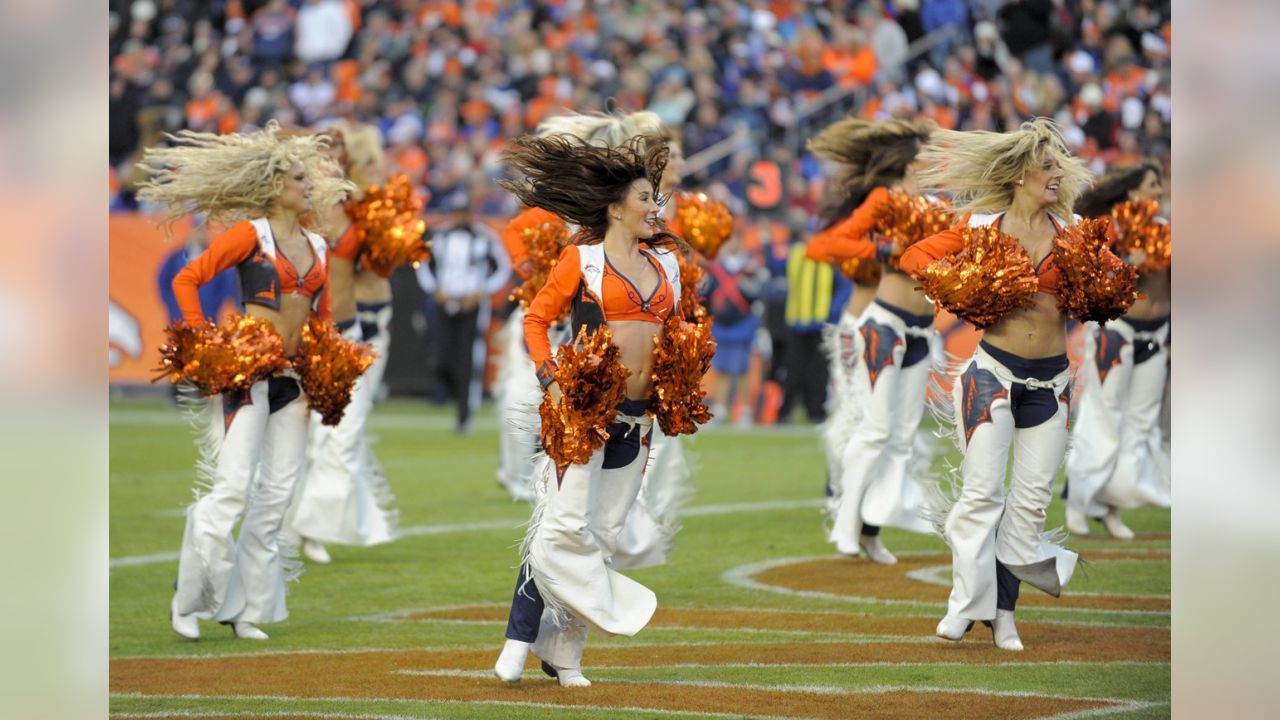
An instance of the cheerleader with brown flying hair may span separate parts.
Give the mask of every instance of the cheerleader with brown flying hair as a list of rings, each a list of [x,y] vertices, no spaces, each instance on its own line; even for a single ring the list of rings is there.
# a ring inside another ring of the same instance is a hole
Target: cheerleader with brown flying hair
[[[931,358],[940,338],[933,328],[933,306],[915,288],[917,283],[895,265],[906,245],[875,232],[894,192],[912,197],[917,193],[914,176],[917,153],[929,136],[929,126],[895,119],[878,123],[850,117],[834,123],[808,142],[808,148],[820,157],[840,163],[839,186],[856,209],[812,239],[806,251],[811,260],[848,261],[873,268],[880,277],[873,299],[843,333],[837,328],[832,357],[843,365],[834,376],[840,380],[837,417],[854,416],[844,422],[848,433],[834,442],[829,485],[832,526],[828,537],[842,555],[866,554],[871,561],[890,565],[897,561],[880,539],[880,526],[888,525],[923,533],[931,529],[920,513],[925,494],[915,475],[927,470],[932,458],[928,442],[916,441],[924,410]]]
[[[958,210],[970,213],[959,226],[912,245],[903,254],[898,266],[919,278],[936,262],[967,250],[966,239],[993,229],[1017,242],[1010,257],[1026,263],[1026,288],[1018,307],[982,320],[983,337],[973,357],[955,369],[951,391],[937,393],[940,419],[954,423],[963,459],[959,471],[962,485],[952,507],[936,507],[936,524],[953,553],[953,586],[946,615],[935,630],[940,638],[959,641],[976,620],[991,624],[996,646],[1007,651],[1023,649],[1013,618],[1021,581],[1058,596],[1071,577],[1078,557],[1044,534],[1045,515],[1067,444],[1068,368],[1065,327],[1067,316],[1059,302],[1065,278],[1055,243],[1073,221],[1072,207],[1091,179],[1085,167],[1069,153],[1056,124],[1039,118],[1010,133],[935,131],[918,158],[917,180],[922,190],[949,191]],[[976,295],[986,302],[1010,282],[1010,266],[965,275],[978,286]],[[1013,454],[1012,470],[1008,474],[1010,448]]]
[[[540,477],[539,500],[526,539],[503,650],[495,666],[496,675],[507,682],[519,681],[530,649],[543,661],[543,670],[556,676],[563,687],[589,686],[579,667],[588,629],[608,635],[633,635],[646,625],[657,607],[653,591],[615,571],[611,563],[622,527],[640,489],[654,423],[649,403],[654,391],[655,341],[663,338],[664,324],[679,310],[680,282],[674,237],[661,232],[659,218],[661,177],[669,156],[666,146],[638,137],[618,147],[598,147],[568,136],[541,137],[521,137],[508,149],[505,161],[518,179],[501,182],[527,206],[543,208],[579,226],[574,243],[564,248],[546,283],[529,306],[524,323],[526,343],[547,395],[543,403],[559,404],[562,396],[557,378],[566,379],[554,356],[547,329],[568,309],[574,334],[581,341],[589,333],[608,332],[623,369],[622,401],[614,408],[598,408],[608,416],[607,441],[584,463],[565,466]]]
[[[172,147],[147,149],[141,165],[151,177],[138,194],[144,200],[168,208],[172,218],[199,211],[230,228],[178,274],[172,286],[188,325],[207,325],[198,294],[199,287],[225,269],[236,267],[247,315],[268,322],[280,336],[286,357],[296,354],[310,319],[331,319],[325,239],[303,227],[313,208],[334,205],[351,189],[327,155],[327,140],[313,136],[283,137],[273,122],[263,130],[248,134],[216,135],[186,131],[171,137]],[[210,400],[203,470],[208,490],[188,508],[175,592],[171,605],[171,625],[179,635],[197,640],[199,618],[228,623],[239,638],[268,639],[258,625],[286,619],[286,555],[280,537],[284,515],[305,458],[308,410],[305,396],[292,370]],[[233,540],[233,529],[243,517],[238,539]]]
[[[1170,328],[1171,273],[1168,253],[1152,258],[1135,238],[1116,237],[1118,247],[1139,270],[1138,288],[1142,295],[1125,316],[1102,325],[1088,323],[1085,330],[1085,347],[1080,372],[1081,388],[1067,461],[1066,526],[1075,535],[1089,534],[1088,518],[1099,518],[1110,535],[1127,541],[1135,536],[1120,518],[1119,510],[1149,505],[1169,507],[1169,460],[1159,419],[1168,371],[1168,343]],[[1147,204],[1150,211],[1163,194],[1160,165],[1152,161],[1109,170],[1076,206],[1083,217],[1109,217]],[[1136,235],[1147,229],[1161,231],[1167,243],[1168,227],[1123,227],[1113,220],[1112,233],[1129,232]],[[1147,225],[1163,223],[1159,217],[1150,217]]]

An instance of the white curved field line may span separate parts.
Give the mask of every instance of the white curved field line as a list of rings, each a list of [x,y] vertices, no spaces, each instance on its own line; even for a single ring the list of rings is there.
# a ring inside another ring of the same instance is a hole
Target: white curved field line
[[[754,578],[765,571],[798,563],[830,559],[830,555],[779,558],[736,566],[723,572],[720,578],[725,582],[739,588],[762,591],[786,596],[824,600],[852,604],[872,604],[924,608],[935,608],[945,604],[945,597],[936,602],[879,598],[868,596],[848,595],[809,590],[798,590],[760,582]],[[1038,607],[1034,610],[1045,610],[1053,612],[1161,616],[1169,615],[1168,611],[1055,607]],[[897,554],[901,556],[924,554],[938,554],[931,551],[905,551]]]

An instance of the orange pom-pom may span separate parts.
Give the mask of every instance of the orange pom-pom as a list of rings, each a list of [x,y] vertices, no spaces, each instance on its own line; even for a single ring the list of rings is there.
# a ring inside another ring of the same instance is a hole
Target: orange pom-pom
[[[887,200],[877,208],[873,233],[886,237],[892,242],[905,247],[949,229],[954,223],[954,212],[950,205],[933,201],[923,196],[914,196],[902,191],[895,190],[889,192]],[[891,266],[897,268],[897,256],[890,259]]]
[[[159,374],[155,380],[168,376],[173,384],[185,382],[195,386],[202,395],[209,396],[231,391],[247,389],[257,382],[289,367],[290,363],[284,356],[283,341],[269,320],[237,314],[219,326],[192,326],[180,320],[166,328],[167,342],[160,347],[160,366],[155,369]]]
[[[1159,203],[1154,200],[1143,201],[1127,201],[1115,207],[1112,212],[1117,237],[1116,252],[1124,258],[1129,258],[1140,252],[1145,256],[1137,267],[1139,274],[1148,274],[1167,270],[1171,265],[1171,226],[1156,219]]]
[[[426,227],[421,217],[423,203],[406,175],[396,175],[383,186],[371,186],[360,200],[350,203],[347,209],[352,218],[353,231],[364,250],[364,258],[372,265],[388,271],[403,264],[423,262],[430,257],[429,244],[424,238]]]
[[[924,292],[938,304],[957,316],[979,328],[989,327],[1012,311],[1029,306],[1038,287],[1038,279],[1029,257],[1017,240],[991,226],[963,228],[965,246],[961,251],[934,261],[918,277]]]
[[[710,368],[716,345],[711,335],[711,323],[690,323],[673,314],[666,322],[661,336],[654,339],[655,347],[651,377],[653,382],[652,409],[663,432],[670,436],[695,433],[699,424],[706,424],[713,416],[704,402],[705,393],[701,388],[701,381]]]
[[[1105,322],[1122,316],[1137,300],[1136,269],[1125,263],[1107,248],[1108,218],[1087,219],[1067,228],[1054,241],[1054,262],[1063,274],[1057,295],[1059,307],[1066,313],[1083,321]]]
[[[843,275],[856,284],[868,287],[878,286],[883,274],[883,269],[881,264],[873,259],[848,258],[840,261],[839,267]]]
[[[628,372],[621,362],[619,348],[612,343],[612,335],[607,326],[602,325],[588,335],[585,327],[581,328],[574,343],[561,346],[557,353],[554,378],[562,394],[560,402],[553,402],[549,392],[545,392],[539,411],[541,419],[541,444],[556,466],[562,469],[571,464],[584,464],[608,439],[608,426],[616,418],[618,405],[625,400]]]
[[[710,315],[701,296],[698,291],[704,278],[704,273],[697,257],[685,257],[677,255],[680,270],[679,277],[681,286],[680,309],[684,319],[689,322],[701,325],[710,321]]]
[[[309,408],[321,415],[323,424],[333,426],[339,423],[350,400],[355,381],[374,363],[378,355],[370,346],[343,338],[334,324],[313,319],[303,327],[300,347],[294,362]]]
[[[676,220],[674,224],[680,231],[684,240],[706,259],[714,259],[720,248],[733,232],[733,217],[725,203],[709,198],[705,193],[681,192],[676,194]]]
[[[510,300],[518,301],[525,310],[545,284],[552,270],[557,263],[562,250],[570,241],[571,236],[567,223],[557,216],[552,219],[522,229],[521,232],[531,268],[528,276],[523,283],[511,293]]]

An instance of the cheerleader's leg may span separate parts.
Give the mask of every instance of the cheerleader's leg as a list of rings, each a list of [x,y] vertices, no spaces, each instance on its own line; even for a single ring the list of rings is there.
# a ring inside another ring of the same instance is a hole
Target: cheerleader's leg
[[[1167,371],[1165,352],[1161,349],[1133,367],[1128,397],[1122,421],[1125,432],[1120,455],[1112,480],[1099,492],[1099,498],[1116,508],[1133,508],[1145,505],[1168,507],[1170,503],[1165,475],[1168,465],[1165,455],[1163,434],[1159,425],[1159,420]]]
[[[218,448],[209,492],[201,496],[189,507],[181,552],[173,611],[179,615],[216,612],[224,601],[230,576],[235,566],[234,527],[244,513],[252,481],[261,456],[268,419],[268,380],[255,383],[248,391],[225,394],[222,399],[222,418],[211,418],[211,422],[222,423],[224,434]]]
[[[1014,433],[1013,465],[1008,497],[997,535],[996,557],[1017,578],[1057,597],[1071,578],[1078,558],[1076,554],[1061,547],[1044,536],[1046,510],[1051,501],[1053,483],[1061,466],[1067,442],[1067,416],[1069,401],[1065,396],[1055,397],[1053,390],[1026,390],[1018,403],[1019,420],[1024,419],[1031,405],[1028,395],[1035,394],[1034,402],[1045,407],[1041,414],[1053,413],[1048,418],[1030,427],[1018,427]]]
[[[924,359],[900,369],[890,424],[890,437],[886,452],[886,460],[879,475],[867,489],[863,504],[863,520],[876,526],[890,526],[923,533],[931,532],[931,525],[920,515],[924,502],[924,493],[919,481],[913,474],[919,470],[916,460],[918,430],[924,413],[930,365]]]
[[[1009,450],[1014,434],[1014,423],[1010,405],[1008,383],[1001,381],[990,369],[997,364],[980,350],[960,375],[954,389],[958,425],[964,445],[964,455],[960,468],[962,486],[959,497],[945,519],[943,534],[953,553],[953,586],[948,603],[948,617],[969,620],[987,620],[995,617],[997,596],[996,569],[996,529],[1005,510],[1004,487]]]
[[[1082,381],[1071,434],[1071,449],[1067,459],[1067,474],[1069,490],[1067,501],[1068,529],[1075,534],[1088,534],[1087,517],[1103,517],[1108,507],[1100,501],[1099,494],[1112,478],[1121,454],[1122,435],[1126,432],[1122,419],[1130,388],[1133,368],[1133,357],[1130,339],[1123,324],[1119,322],[1087,332],[1085,342],[1085,360],[1081,373]]]
[[[839,493],[830,539],[842,555],[860,555],[859,539],[863,529],[863,507],[866,490],[885,469],[896,406],[904,348],[901,333],[887,320],[883,323],[874,312],[877,306],[873,305],[863,317],[857,340],[863,361],[850,372],[854,396],[851,401],[860,403],[864,409],[843,453]]]
[[[287,574],[294,575],[296,559],[288,563],[280,542],[280,529],[304,461],[306,446],[308,410],[297,381],[289,377],[272,378],[269,401],[272,412],[266,428],[262,461],[256,482],[252,491],[237,545],[235,567],[228,588],[226,601],[215,616],[216,621],[259,624],[283,621],[288,615],[285,600]]]

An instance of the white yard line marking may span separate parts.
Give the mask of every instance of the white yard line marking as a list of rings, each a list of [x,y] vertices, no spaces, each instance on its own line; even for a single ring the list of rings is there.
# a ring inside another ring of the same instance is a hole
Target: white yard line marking
[[[821,500],[776,500],[750,503],[738,503],[707,505],[690,507],[683,513],[683,517],[695,517],[757,512],[767,512],[820,506]],[[414,537],[497,530],[517,530],[525,524],[526,520],[506,519],[463,523],[420,525],[401,528],[397,537]],[[176,551],[143,555],[128,556],[110,559],[110,569],[141,566],[176,561],[179,555]]]
[[[139,693],[113,693],[109,696],[115,698],[146,699],[152,698],[180,700],[224,700],[229,699],[263,701],[302,702],[326,702],[338,704],[366,704],[374,702],[414,705],[434,703],[472,707],[481,705],[514,708],[533,708],[568,711],[598,711],[605,714],[623,712],[637,713],[645,716],[662,715],[672,715],[713,718],[727,718],[739,720],[796,720],[792,717],[765,715],[746,715],[738,713],[721,713],[625,706],[615,706],[506,701],[492,700],[471,700],[380,698],[326,697],[304,697],[269,695],[245,695],[221,696],[194,694],[184,695],[151,695]]]

